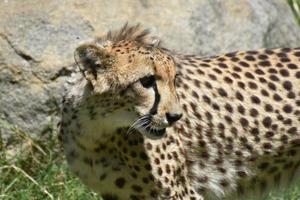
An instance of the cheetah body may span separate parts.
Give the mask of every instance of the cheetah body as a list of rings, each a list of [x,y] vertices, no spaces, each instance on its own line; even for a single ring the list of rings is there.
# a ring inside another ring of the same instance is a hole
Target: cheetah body
[[[132,105],[141,104],[125,92],[131,89],[127,86],[113,92],[108,91],[96,93],[97,88],[107,83],[103,82],[99,85],[88,78],[90,74],[83,76],[78,73],[73,86],[69,90],[64,100],[61,137],[66,157],[73,172],[87,185],[102,195],[106,199],[237,199],[251,196],[257,198],[273,188],[289,184],[298,177],[300,160],[299,152],[300,140],[300,49],[279,49],[238,52],[207,58],[174,54],[158,46],[144,47],[145,43],[138,41],[139,48],[135,47],[137,42],[123,36],[136,33],[132,28],[125,26],[118,42],[112,49],[115,54],[122,53],[128,56],[153,56],[155,63],[162,59],[161,66],[171,66],[175,63],[177,72],[176,91],[183,114],[182,119],[166,128],[164,136],[158,139],[149,138],[135,130],[128,133],[128,127],[137,115],[132,110]],[[157,97],[149,101],[145,98],[142,103],[153,104]],[[160,91],[161,102],[165,94]],[[171,73],[168,67],[163,73]],[[167,109],[166,106],[161,107],[157,109]],[[171,101],[175,98],[165,97]],[[152,54],[153,50],[159,53]]]

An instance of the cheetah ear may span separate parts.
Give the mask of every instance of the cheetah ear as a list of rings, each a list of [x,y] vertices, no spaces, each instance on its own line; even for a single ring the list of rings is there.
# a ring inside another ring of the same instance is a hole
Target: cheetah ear
[[[111,75],[111,68],[114,61],[114,56],[109,53],[106,48],[96,43],[88,43],[80,46],[75,50],[74,54],[74,58],[77,65],[85,78],[91,83],[93,87],[95,92],[100,93],[104,92],[108,90],[110,86],[108,78],[112,79]]]
[[[104,47],[99,45],[93,44],[84,44],[76,48],[74,55],[74,59],[80,70],[87,79],[90,80],[94,79],[97,80],[98,76],[99,75],[105,73],[105,72],[111,65],[112,58],[111,57]]]
[[[150,45],[154,47],[158,47],[159,46],[161,42],[159,38],[157,37],[152,37],[151,40]]]

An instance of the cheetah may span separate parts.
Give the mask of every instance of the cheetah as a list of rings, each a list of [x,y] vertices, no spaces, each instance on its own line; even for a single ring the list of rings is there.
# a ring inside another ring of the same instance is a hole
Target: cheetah
[[[74,75],[63,99],[63,104],[60,137],[69,167],[82,182],[99,193],[106,200],[160,200],[164,199],[173,200],[231,199],[253,198],[258,199],[274,188],[288,185],[298,178],[300,161],[300,48],[264,49],[253,51],[243,51],[205,58],[193,55],[183,55],[164,48],[157,37],[153,36],[139,25],[126,25],[119,30],[110,32],[103,36],[82,44],[76,49],[74,55],[78,71]]]

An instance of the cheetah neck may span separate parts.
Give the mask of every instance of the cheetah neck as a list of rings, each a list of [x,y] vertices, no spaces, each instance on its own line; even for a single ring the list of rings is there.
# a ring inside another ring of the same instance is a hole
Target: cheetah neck
[[[136,117],[132,112],[129,112],[127,108],[122,105],[115,103],[114,98],[117,98],[109,94],[99,95],[94,95],[92,89],[86,80],[81,80],[81,83],[76,85],[74,88],[66,97],[63,112],[64,124],[68,125],[68,130],[76,139],[81,145],[88,149],[92,149],[96,148],[100,144],[108,143],[107,142],[113,135],[116,131],[118,129],[126,127],[131,124]]]

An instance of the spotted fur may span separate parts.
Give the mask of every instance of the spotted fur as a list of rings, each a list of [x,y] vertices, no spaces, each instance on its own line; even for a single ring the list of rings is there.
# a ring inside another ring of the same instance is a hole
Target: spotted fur
[[[60,136],[70,168],[84,183],[102,195],[107,200],[136,199],[180,199],[184,200],[213,199],[242,199],[246,197],[261,197],[272,188],[284,186],[298,178],[300,161],[299,149],[300,145],[300,49],[279,49],[238,52],[207,58],[197,56],[179,55],[162,48],[156,38],[151,37],[139,26],[125,26],[120,31],[110,33],[94,42],[82,45],[76,50],[75,59],[81,70],[76,76],[74,83],[68,90],[63,102],[63,111]],[[184,115],[179,121],[168,121],[166,113],[180,113]],[[140,129],[146,124],[153,128],[151,134],[145,129]],[[155,77],[155,82],[151,82],[150,76]]]

